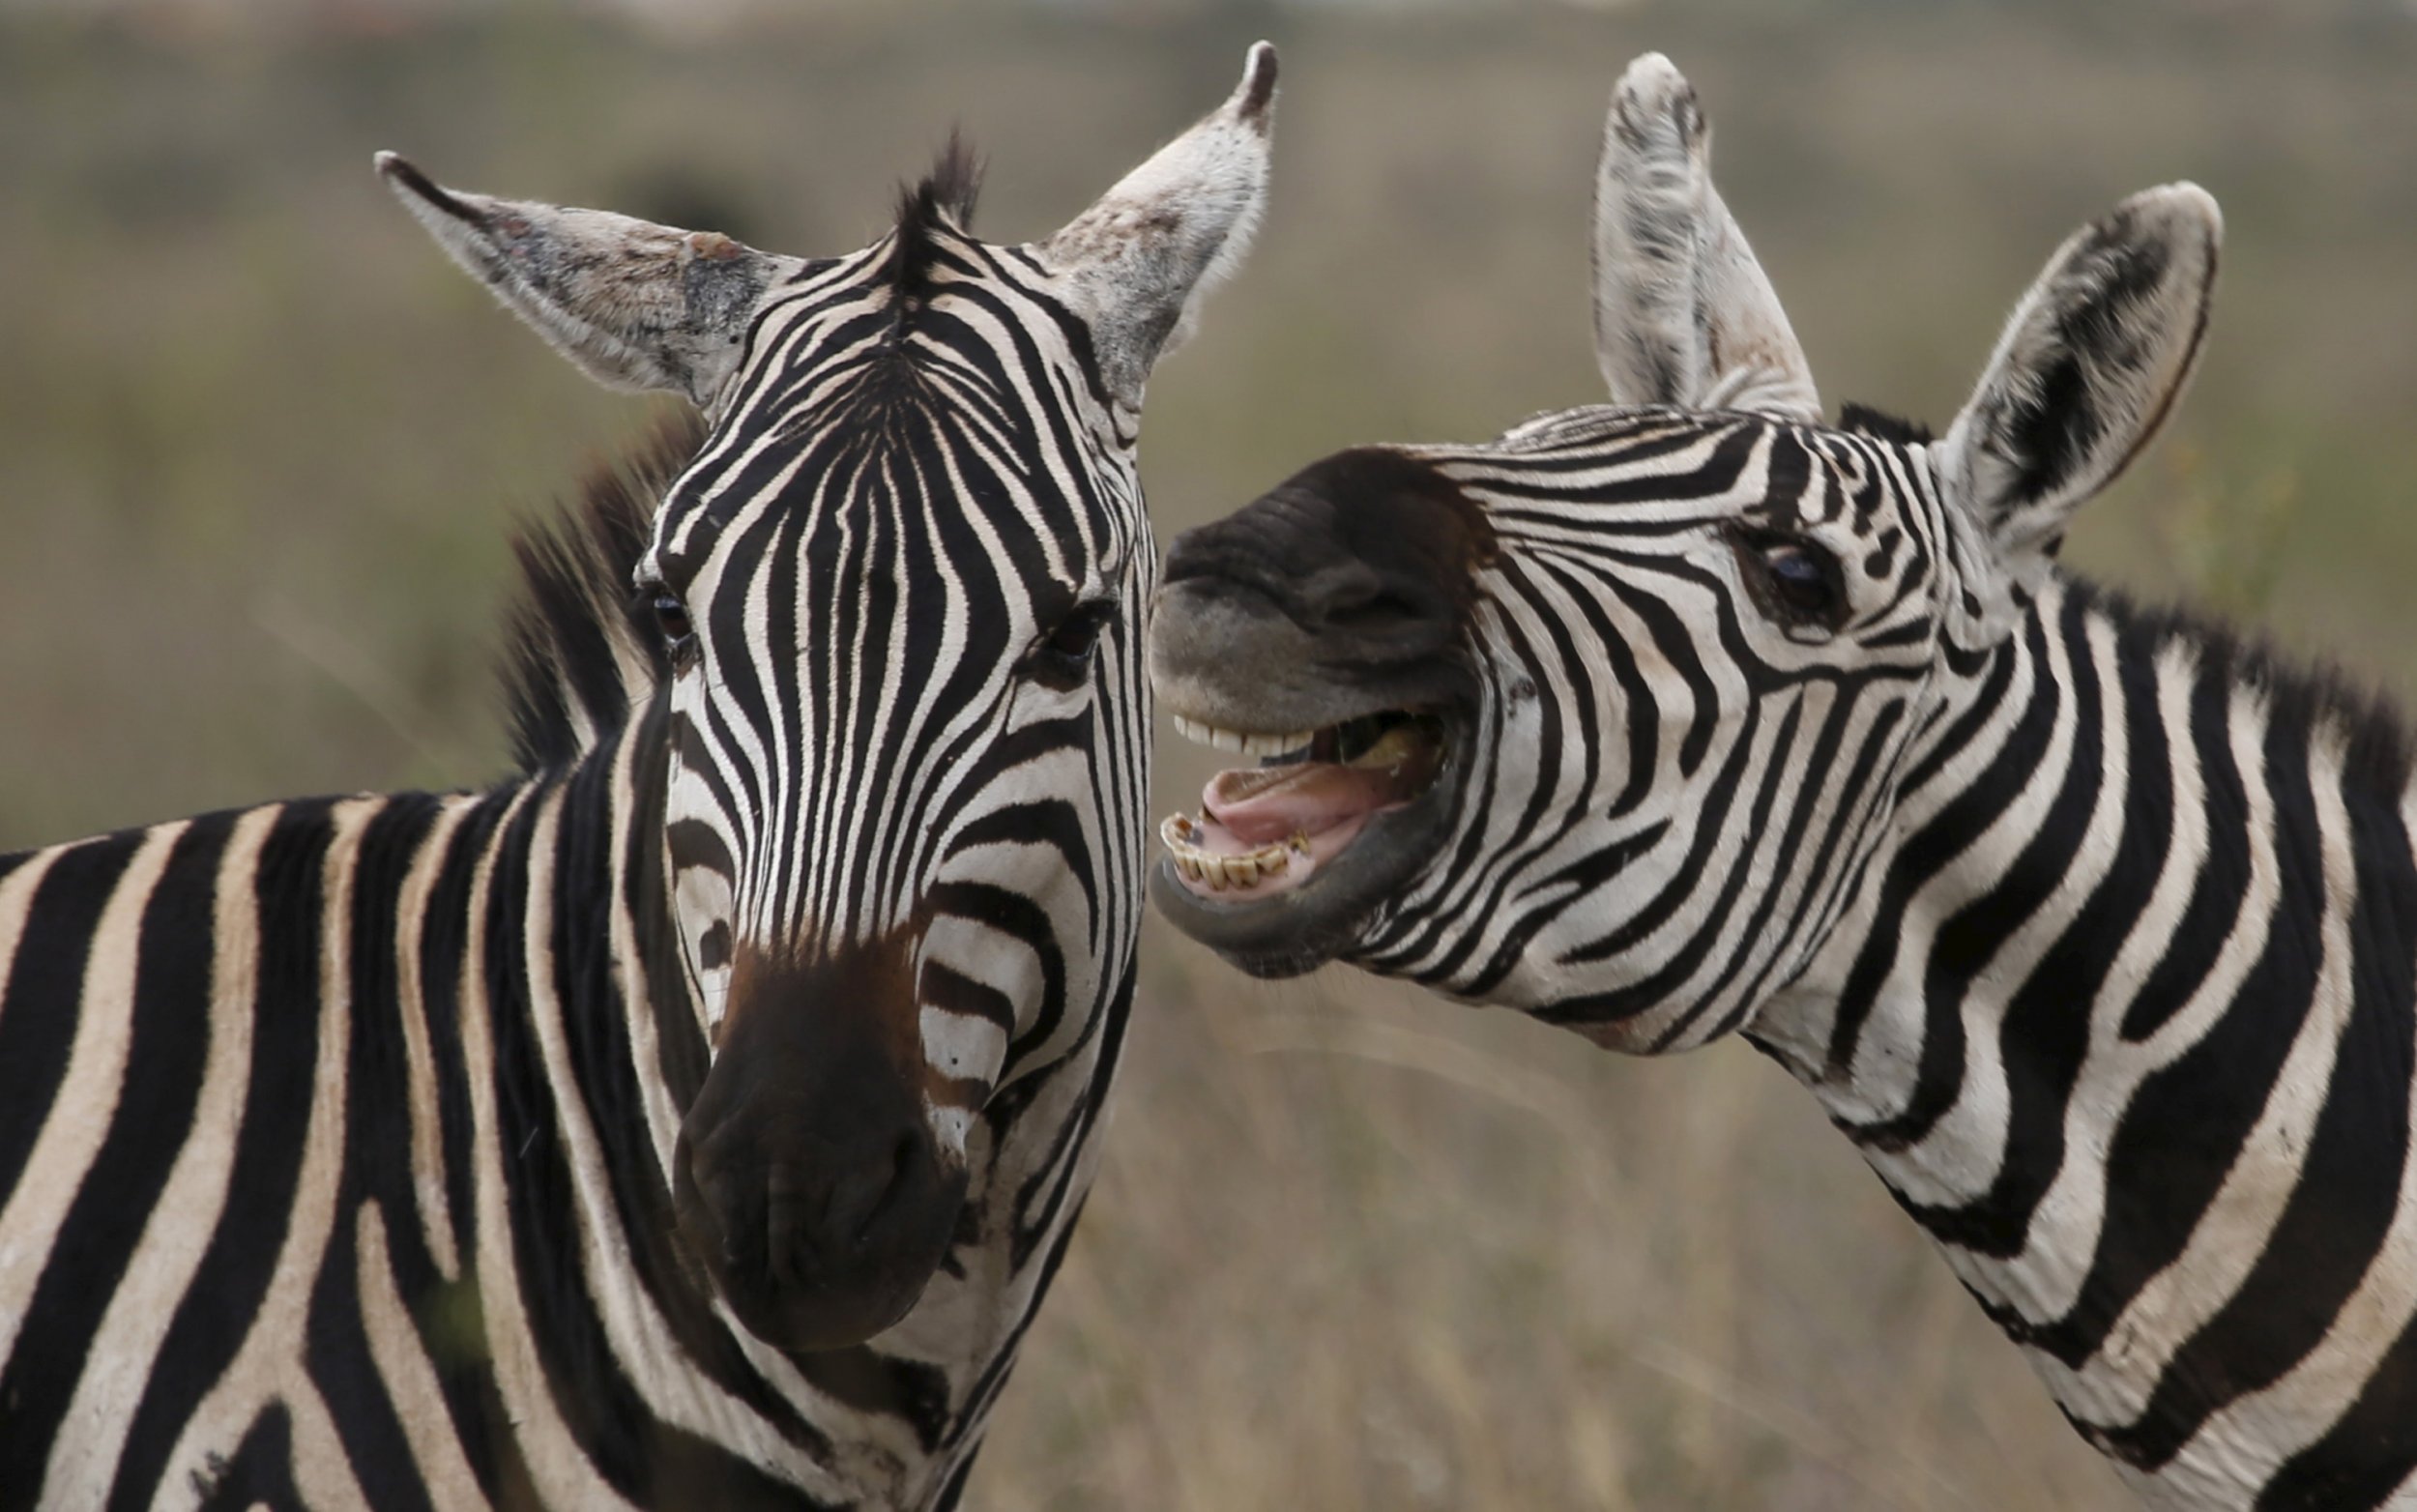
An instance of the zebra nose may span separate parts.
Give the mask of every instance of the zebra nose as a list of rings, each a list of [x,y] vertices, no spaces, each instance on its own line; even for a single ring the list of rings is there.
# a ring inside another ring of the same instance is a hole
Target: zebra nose
[[[906,967],[912,942],[888,941],[808,964],[770,961],[743,945],[736,953],[727,1013],[713,1064],[684,1119],[672,1163],[673,1214],[680,1242],[716,1293],[750,1331],[783,1348],[815,1352],[859,1343],[897,1321],[917,1301],[953,1236],[967,1178],[962,1165],[945,1160],[925,1107],[927,1066],[900,1024],[912,1022],[917,1006]]]
[[[684,1126],[676,1154],[674,1197],[679,1233],[720,1294],[750,1331],[784,1348],[816,1352],[860,1342],[895,1322],[917,1300],[952,1232],[964,1179],[946,1171],[923,1123],[852,1127],[835,1137],[803,1126],[792,1109],[742,1110],[709,1129]]]
[[[1258,522],[1239,518],[1179,535],[1169,551],[1163,584],[1172,595],[1260,601],[1310,635],[1383,635],[1451,625],[1453,605],[1418,576],[1353,556],[1341,544],[1310,538],[1296,528],[1279,540],[1253,539],[1247,527]]]

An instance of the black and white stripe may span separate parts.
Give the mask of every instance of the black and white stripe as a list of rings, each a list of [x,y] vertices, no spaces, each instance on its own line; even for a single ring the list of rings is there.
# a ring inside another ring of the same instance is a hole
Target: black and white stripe
[[[1153,558],[1132,459],[1144,378],[1207,284],[1238,258],[1263,194],[1275,63],[1263,44],[1233,99],[1047,242],[998,247],[970,236],[971,161],[954,151],[874,248],[840,260],[776,259],[713,235],[445,190],[393,158],[381,168],[447,248],[597,377],[687,393],[706,412],[524,555],[510,680],[521,773],[487,792],[286,801],[0,858],[0,1506],[935,1507],[956,1502],[999,1391],[1081,1207],[1132,991],[1150,707],[1134,653]]]
[[[2186,382],[2205,321],[2220,229],[2213,202],[2189,185],[2140,193],[2069,240],[2018,308],[1970,402],[1942,440],[1860,413],[1824,427],[1788,323],[1705,177],[1703,121],[1674,69],[1643,59],[1615,99],[1596,221],[1602,362],[1620,406],[1545,417],[1485,447],[1383,449],[1395,471],[1330,459],[1237,517],[1178,543],[1167,572],[1284,595],[1285,574],[1243,549],[1281,529],[1301,571],[1332,571],[1345,518],[1413,520],[1403,497],[1351,483],[1414,466],[1460,514],[1460,640],[1471,681],[1450,822],[1414,875],[1327,953],[1463,998],[1513,1005],[1621,1050],[1660,1053],[1739,1031],[1810,1088],[2093,1442],[2150,1503],[2176,1508],[2417,1505],[2417,1160],[2410,1149],[2417,1058],[2417,810],[2407,741],[2389,716],[2202,624],[2137,609],[2054,566],[2066,520],[2147,442]],[[1246,690],[1214,687],[1204,654],[1169,648],[1167,698],[1204,721],[1249,730]],[[1285,961],[1243,909],[1172,895],[1174,917],[1248,962]],[[1212,633],[1210,616],[1162,614],[1154,634]]]

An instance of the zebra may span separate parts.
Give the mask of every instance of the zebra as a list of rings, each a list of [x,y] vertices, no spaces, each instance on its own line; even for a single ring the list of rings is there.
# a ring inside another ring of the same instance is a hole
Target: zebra
[[[1211,778],[1200,813],[1167,818],[1150,893],[1167,918],[1248,973],[1282,976],[1339,960],[1469,1002],[1508,1005],[1617,1051],[1661,1055],[1738,1032],[1804,1083],[2047,1385],[2073,1425],[2150,1505],[2269,1508],[2417,1505],[2417,1169],[2409,1145],[2417,1028],[2417,796],[2404,726],[2376,703],[2190,615],[2143,608],[2057,566],[2072,512],[2120,473],[2171,413],[2202,345],[2223,226],[2214,200],[2189,183],[2136,193],[2066,240],[2015,308],[1967,402],[1941,438],[1853,405],[1824,424],[1812,374],[1769,282],[1709,180],[1706,124],[1683,76],[1649,54],[1616,86],[1601,147],[1593,219],[1595,345],[1613,403],[1540,416],[1481,446],[1373,446],[1334,453],[1170,549],[1150,639],[1152,680],[1181,733],[1262,761]]]
[[[518,773],[489,790],[271,802],[0,858],[0,1506],[946,1508],[959,1500],[992,1410],[1082,1207],[1131,1003],[1146,853],[1150,701],[1137,640],[1156,566],[1133,457],[1146,379],[1252,238],[1265,201],[1277,59],[1259,44],[1231,98],[1045,241],[993,246],[971,235],[976,160],[955,138],[879,242],[841,258],[776,257],[716,234],[446,189],[391,154],[378,172],[448,252],[595,379],[684,395],[698,410],[566,520],[527,540],[507,676]]]

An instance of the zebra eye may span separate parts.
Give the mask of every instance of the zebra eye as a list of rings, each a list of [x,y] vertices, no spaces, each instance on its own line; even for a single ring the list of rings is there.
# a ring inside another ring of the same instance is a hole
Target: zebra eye
[[[659,633],[676,656],[693,650],[694,630],[686,607],[681,599],[667,589],[657,589],[653,596],[651,604]]]
[[[1089,600],[1075,604],[1034,646],[1026,658],[1025,669],[1035,681],[1055,691],[1068,691],[1087,680],[1098,638],[1114,617],[1115,605],[1109,600]]]
[[[1773,536],[1748,541],[1748,550],[1768,605],[1777,617],[1795,624],[1832,631],[1839,627],[1845,617],[1846,604],[1839,567],[1828,552],[1801,538]]]

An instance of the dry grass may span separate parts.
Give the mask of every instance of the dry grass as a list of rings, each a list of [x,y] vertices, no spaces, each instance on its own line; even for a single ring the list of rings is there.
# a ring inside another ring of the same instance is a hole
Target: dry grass
[[[1257,258],[1154,386],[1147,468],[1163,530],[1220,514],[1316,453],[1361,439],[1488,434],[1530,410],[1590,397],[1581,228],[1591,143],[1611,77],[1633,52],[1661,46],[1695,76],[1716,120],[1727,192],[1771,266],[1828,392],[1947,417],[2013,296],[2070,225],[2136,187],[2189,174],[2227,203],[2230,255],[2209,363],[2171,446],[2084,524],[2074,557],[2152,594],[2195,584],[2407,692],[2417,539],[2404,418],[2417,382],[2414,24],[2378,7],[1810,7],[1775,3],[1583,14],[1513,6],[1393,24],[1233,6],[1117,21],[967,9],[841,12],[679,50],[530,12],[396,36],[235,34],[196,47],[88,32],[19,10],[0,27],[0,845],[288,793],[479,780],[500,767],[487,673],[508,521],[644,422],[639,405],[587,390],[431,251],[370,181],[371,149],[407,148],[449,182],[705,221],[786,251],[858,246],[956,117],[995,155],[983,223],[1001,236],[1040,234],[1228,87],[1244,43],[1271,31],[1286,50],[1276,200]],[[1571,1038],[1341,974],[1272,990],[1245,982],[1158,931],[1101,1186],[999,1422],[975,1500],[986,1508],[2081,1508],[2118,1505],[2112,1482],[1799,1091],[1735,1046],[1667,1065],[1616,1061]],[[1170,749],[1165,793],[1197,784],[1203,764]]]
[[[1099,1189],[987,1450],[982,1504],[990,1508],[1385,1509],[1464,1507],[2077,1508],[2123,1505],[2108,1471],[2069,1434],[2028,1374],[1784,1073],[1732,1045],[1665,1067],[1619,1061],[1511,1016],[1459,1009],[1341,973],[1273,989],[1240,981],[1168,930],[1153,935],[1150,988]]]

